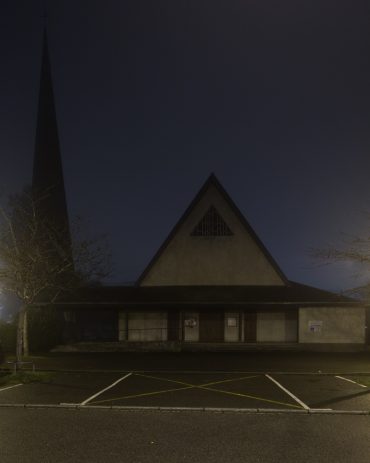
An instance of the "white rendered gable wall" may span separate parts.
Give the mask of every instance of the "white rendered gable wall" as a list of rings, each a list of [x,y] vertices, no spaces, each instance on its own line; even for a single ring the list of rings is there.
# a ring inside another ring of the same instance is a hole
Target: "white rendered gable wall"
[[[184,222],[180,228],[141,282],[141,286],[200,285],[284,285],[285,283],[253,238],[249,234],[237,216],[215,186],[211,184]],[[209,237],[199,236],[191,236],[192,232],[207,211],[210,206],[214,206],[231,230],[234,235]]]

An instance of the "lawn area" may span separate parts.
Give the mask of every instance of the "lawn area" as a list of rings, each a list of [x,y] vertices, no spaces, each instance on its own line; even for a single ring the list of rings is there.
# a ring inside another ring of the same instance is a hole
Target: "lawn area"
[[[22,383],[24,384],[34,382],[50,382],[55,374],[48,372],[40,372],[24,371],[20,371],[16,373],[4,372],[0,372],[0,388],[10,385]]]

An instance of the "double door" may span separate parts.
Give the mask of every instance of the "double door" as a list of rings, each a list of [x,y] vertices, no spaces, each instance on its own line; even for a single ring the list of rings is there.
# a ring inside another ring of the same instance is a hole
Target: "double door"
[[[199,312],[199,342],[224,342],[224,311],[213,311],[211,312]]]
[[[255,312],[249,312],[249,311],[244,313],[244,342],[247,343],[255,343],[257,340],[257,313]]]

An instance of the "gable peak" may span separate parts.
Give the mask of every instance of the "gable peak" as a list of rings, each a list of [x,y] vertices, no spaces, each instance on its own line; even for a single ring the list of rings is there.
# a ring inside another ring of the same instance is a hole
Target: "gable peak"
[[[137,280],[137,285],[221,285],[247,285],[256,284],[256,276],[260,275],[262,284],[268,284],[287,285],[287,279],[275,261],[217,178],[212,172],[195,197],[147,266]],[[228,240],[200,240],[193,237],[206,237],[229,236]],[[237,267],[237,271],[225,274],[224,269]],[[250,262],[254,262],[255,270],[251,270]],[[183,270],[186,261],[188,266],[187,270]],[[199,278],[193,269],[197,269]],[[225,265],[219,267],[222,261]],[[209,244],[212,248],[206,249]],[[262,265],[264,270],[259,270]]]

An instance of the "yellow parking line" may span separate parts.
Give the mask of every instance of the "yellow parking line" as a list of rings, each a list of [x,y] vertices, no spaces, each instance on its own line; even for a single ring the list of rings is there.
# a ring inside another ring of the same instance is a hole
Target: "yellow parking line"
[[[90,402],[93,404],[116,401],[123,399],[128,399],[147,396],[156,395],[164,393],[182,390],[188,389],[192,389],[194,387],[192,386],[187,386],[189,387],[173,388],[174,389],[156,391],[145,393],[126,396],[124,396],[116,398],[108,399],[98,401]]]
[[[161,380],[178,384],[184,385],[185,387],[166,390],[154,391],[147,393],[137,394],[126,396],[122,396],[117,398],[101,400],[97,401],[90,402],[95,404],[100,403],[115,401],[123,399],[126,399],[142,397],[161,394],[163,393],[176,391],[181,390],[197,388],[205,388],[205,386],[227,382],[239,380],[253,378],[261,375],[256,375],[233,379],[224,380],[215,382],[207,383],[200,385],[196,385],[166,378],[162,378],[154,376],[141,374],[139,373],[134,373],[135,376],[139,376],[151,379]]]
[[[227,382],[236,381],[241,380],[248,379],[260,376],[261,375],[256,375],[230,379],[213,382],[197,385],[192,384],[177,380],[174,380],[166,378],[157,377],[149,375],[139,374],[141,373],[135,373],[136,376],[138,376],[164,381],[171,382],[183,385],[195,387],[194,388],[200,387]]]
[[[259,376],[259,375],[223,380],[215,382],[207,383],[200,385],[196,385],[166,378],[161,378],[149,375],[135,373],[135,375],[152,379],[162,380],[179,384],[183,385],[186,387],[176,388],[166,390],[154,391],[146,393],[123,396],[116,398],[108,399],[92,402],[96,404],[98,403],[111,402],[119,400],[135,398],[141,397],[145,397],[176,391],[190,389],[195,389],[197,388],[214,392],[218,392],[224,394],[256,400],[300,409],[300,407],[294,404],[287,403],[273,400],[251,395],[241,393],[222,390],[207,387],[211,385],[234,381],[253,378]]]
[[[166,378],[162,378],[149,375],[139,374],[141,373],[135,373],[135,376],[140,376],[146,378],[159,380],[163,381],[170,382],[174,383],[188,386],[195,387],[195,385],[188,383],[182,382],[184,381],[173,380]]]
[[[261,376],[262,375],[252,375],[254,376],[249,376],[245,377],[237,378],[230,379],[218,381],[203,384],[199,385],[202,386],[202,387],[211,385],[223,383],[237,381],[242,380],[249,379]]]
[[[297,405],[273,400],[267,399],[261,397],[244,394],[240,393],[222,390],[205,387],[204,389],[216,392],[220,392],[225,394],[248,398],[260,401],[276,404],[287,406],[300,409],[303,408]]]

